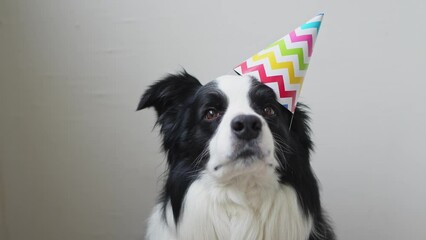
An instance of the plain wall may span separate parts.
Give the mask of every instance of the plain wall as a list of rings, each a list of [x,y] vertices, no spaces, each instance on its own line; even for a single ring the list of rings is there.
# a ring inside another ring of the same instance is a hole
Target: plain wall
[[[292,30],[321,11],[326,12],[300,99],[311,107],[316,152],[313,156],[313,167],[321,182],[323,203],[333,220],[339,238],[347,240],[372,239],[400,240],[400,239],[426,240],[426,181],[425,126],[426,122],[424,64],[426,33],[424,25],[426,1],[366,1],[244,1],[72,0],[0,0],[0,239],[5,240],[44,240],[143,239],[145,224],[161,184],[159,177],[163,171],[164,156],[160,153],[158,129],[152,130],[155,120],[154,110],[135,112],[139,97],[149,84],[170,72],[184,68],[205,83],[221,75],[231,73],[234,66]]]

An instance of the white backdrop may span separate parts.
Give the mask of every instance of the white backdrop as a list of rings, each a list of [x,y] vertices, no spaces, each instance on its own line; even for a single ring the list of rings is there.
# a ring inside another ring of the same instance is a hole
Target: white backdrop
[[[168,72],[174,72],[184,67],[205,83],[220,75],[231,73],[234,66],[321,11],[326,12],[302,93],[302,100],[311,106],[316,152],[313,157],[313,166],[321,182],[323,202],[334,222],[339,238],[347,240],[372,239],[377,240],[426,239],[426,178],[425,129],[426,115],[424,90],[426,86],[423,71],[426,37],[424,22],[426,1],[395,0],[379,1],[364,0],[352,1],[243,1],[73,0],[0,0],[0,239],[5,240],[116,240],[143,239],[145,224],[160,185],[158,177],[162,172],[164,157],[160,152],[158,130],[151,131],[155,120],[153,110],[134,112],[140,95],[147,86]]]

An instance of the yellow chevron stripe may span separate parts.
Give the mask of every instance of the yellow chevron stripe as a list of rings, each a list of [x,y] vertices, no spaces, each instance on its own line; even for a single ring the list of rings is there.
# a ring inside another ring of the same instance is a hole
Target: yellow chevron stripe
[[[288,69],[289,76],[291,85],[292,84],[303,84],[304,77],[296,77],[294,73],[294,67],[293,62],[277,62],[274,52],[268,52],[261,55],[257,54],[252,57],[253,61],[258,61],[264,59],[268,59],[273,70],[280,69]]]

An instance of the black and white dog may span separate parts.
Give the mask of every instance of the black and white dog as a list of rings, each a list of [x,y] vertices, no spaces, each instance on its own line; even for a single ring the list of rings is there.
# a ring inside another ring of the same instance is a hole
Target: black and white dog
[[[203,86],[197,79],[185,72],[167,77],[153,84],[143,95],[137,110],[153,106],[156,110],[163,140],[163,148],[167,156],[168,171],[163,191],[149,221],[146,239],[153,240],[299,240],[336,239],[321,207],[318,185],[310,165],[310,152],[313,146],[310,136],[309,120],[303,105],[297,105],[290,131],[291,113],[276,101],[276,96],[272,89],[252,78],[239,76],[223,76]]]

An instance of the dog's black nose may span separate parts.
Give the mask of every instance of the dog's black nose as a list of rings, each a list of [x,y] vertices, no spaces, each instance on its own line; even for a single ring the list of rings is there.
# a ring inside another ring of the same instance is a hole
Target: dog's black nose
[[[259,134],[262,127],[262,125],[261,121],[258,116],[250,115],[237,115],[231,122],[231,128],[233,132],[238,138],[246,140],[257,138]]]

